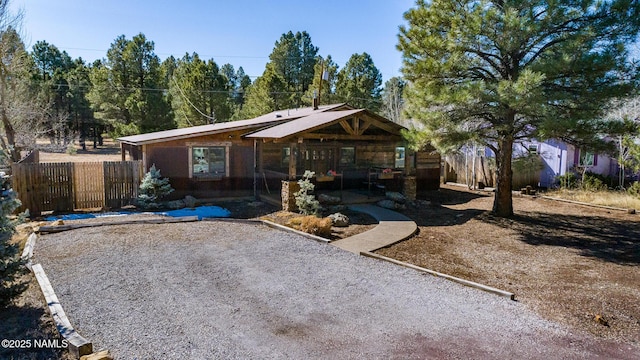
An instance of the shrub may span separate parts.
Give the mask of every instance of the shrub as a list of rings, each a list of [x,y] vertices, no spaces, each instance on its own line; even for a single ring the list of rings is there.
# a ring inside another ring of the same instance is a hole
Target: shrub
[[[77,154],[77,150],[73,143],[69,143],[66,149],[66,153],[69,155],[75,155]]]
[[[302,179],[298,181],[299,187],[300,185],[300,190],[294,193],[294,195],[299,212],[305,215],[317,215],[320,211],[320,204],[319,202],[312,193],[316,186],[311,182],[311,178],[316,174],[314,172],[307,170],[304,174]]]
[[[160,170],[157,170],[154,164],[145,175],[139,188],[138,203],[142,208],[151,209],[160,207],[158,201],[170,194],[174,190],[171,186],[168,178],[162,178],[161,175]]]
[[[630,187],[627,189],[627,193],[635,197],[640,198],[640,181],[635,181],[637,182],[632,183]]]
[[[556,177],[557,182],[558,181],[560,188],[565,189],[574,189],[578,187],[578,180],[575,173],[571,172],[567,172],[565,175],[561,175]]]
[[[18,244],[11,243],[12,236],[15,231],[15,224],[20,220],[13,220],[9,217],[21,204],[15,193],[10,187],[10,180],[4,173],[0,173],[0,267],[0,308],[4,308],[12,302],[14,298],[23,292],[27,287],[27,282],[20,280],[21,276],[26,273],[26,269],[23,265],[22,259],[20,258]]]
[[[313,215],[308,215],[306,216],[296,217],[289,220],[289,226],[301,231],[311,234],[320,236],[327,237],[331,235],[332,220],[328,217],[324,218],[319,218]]]
[[[581,186],[583,190],[590,191],[596,191],[607,190],[606,180],[608,179],[604,176],[596,173],[586,172],[583,177]]]

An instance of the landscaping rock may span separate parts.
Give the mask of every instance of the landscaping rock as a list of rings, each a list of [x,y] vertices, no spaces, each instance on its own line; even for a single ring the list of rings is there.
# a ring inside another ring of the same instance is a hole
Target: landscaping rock
[[[403,204],[407,201],[407,198],[402,194],[398,192],[386,192],[385,195],[387,198],[388,199],[398,203]]]
[[[339,205],[330,206],[328,209],[328,210],[330,213],[334,213],[344,211],[347,209],[347,206],[341,204]]]
[[[189,208],[195,208],[198,204],[199,206],[199,201],[195,198],[193,196],[187,195],[184,199],[185,206]]]
[[[340,204],[342,200],[338,197],[331,196],[326,194],[321,194],[319,195],[318,196],[318,201],[323,204],[333,205]]]
[[[377,205],[383,208],[394,210],[403,210],[407,207],[403,204],[397,203],[391,200],[385,199],[387,200],[382,200],[378,202],[377,201]]]
[[[431,206],[433,204],[429,201],[425,200],[416,200],[415,202],[415,206],[419,208]]]
[[[166,207],[173,210],[178,209],[184,208],[185,206],[185,202],[182,200],[175,200],[173,201],[169,201],[165,203],[165,207]]]
[[[328,216],[331,220],[332,221],[332,225],[338,227],[344,227],[349,226],[350,222],[349,218],[345,215],[341,213],[337,212],[339,213],[335,213]]]

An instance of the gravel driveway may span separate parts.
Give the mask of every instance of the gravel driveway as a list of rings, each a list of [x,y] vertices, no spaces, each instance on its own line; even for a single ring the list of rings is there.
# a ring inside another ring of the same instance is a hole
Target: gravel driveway
[[[42,264],[71,322],[79,333],[93,342],[95,350],[108,349],[117,359],[352,358],[634,358],[631,348],[571,333],[530,313],[519,303],[374,259],[363,257],[295,235],[258,225],[223,222],[200,222],[156,225],[127,225],[83,229],[41,236],[36,246],[35,261]]]

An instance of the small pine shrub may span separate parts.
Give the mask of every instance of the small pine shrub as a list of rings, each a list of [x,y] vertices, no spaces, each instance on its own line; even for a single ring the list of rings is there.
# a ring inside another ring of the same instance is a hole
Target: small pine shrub
[[[303,175],[302,179],[298,181],[299,187],[300,185],[300,190],[294,193],[294,197],[296,201],[296,205],[300,213],[304,215],[315,215],[319,214],[320,210],[320,204],[319,202],[312,193],[316,186],[311,182],[311,178],[316,174],[314,172],[307,170]]]
[[[11,238],[15,231],[15,224],[20,220],[12,220],[10,216],[21,204],[17,198],[15,193],[10,187],[10,179],[1,172],[0,181],[0,267],[0,308],[6,307],[20,294],[26,290],[28,283],[20,280],[22,275],[26,273],[26,269],[23,265],[23,261],[20,257],[18,244],[11,243]]]
[[[159,201],[174,191],[169,182],[169,178],[162,178],[161,175],[160,170],[156,169],[155,164],[154,164],[145,175],[139,188],[138,203],[139,206],[146,209],[152,209],[160,207]]]
[[[640,198],[640,181],[635,181],[637,182],[633,182],[629,188],[627,189],[627,193],[637,198]]]
[[[327,237],[331,235],[332,220],[328,217],[324,218],[319,218],[314,215],[309,215],[305,216],[292,218],[289,222],[289,225],[298,230],[311,234],[324,237]]]

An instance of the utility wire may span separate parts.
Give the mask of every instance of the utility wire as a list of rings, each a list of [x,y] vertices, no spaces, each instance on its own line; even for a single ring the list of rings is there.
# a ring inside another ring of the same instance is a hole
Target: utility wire
[[[178,84],[176,80],[174,75],[172,79],[175,85],[178,89],[183,98],[187,101],[189,105],[195,109],[200,115],[212,121],[212,123],[215,123],[216,121],[215,117],[212,117],[205,114],[196,107],[189,99],[184,93]]]

